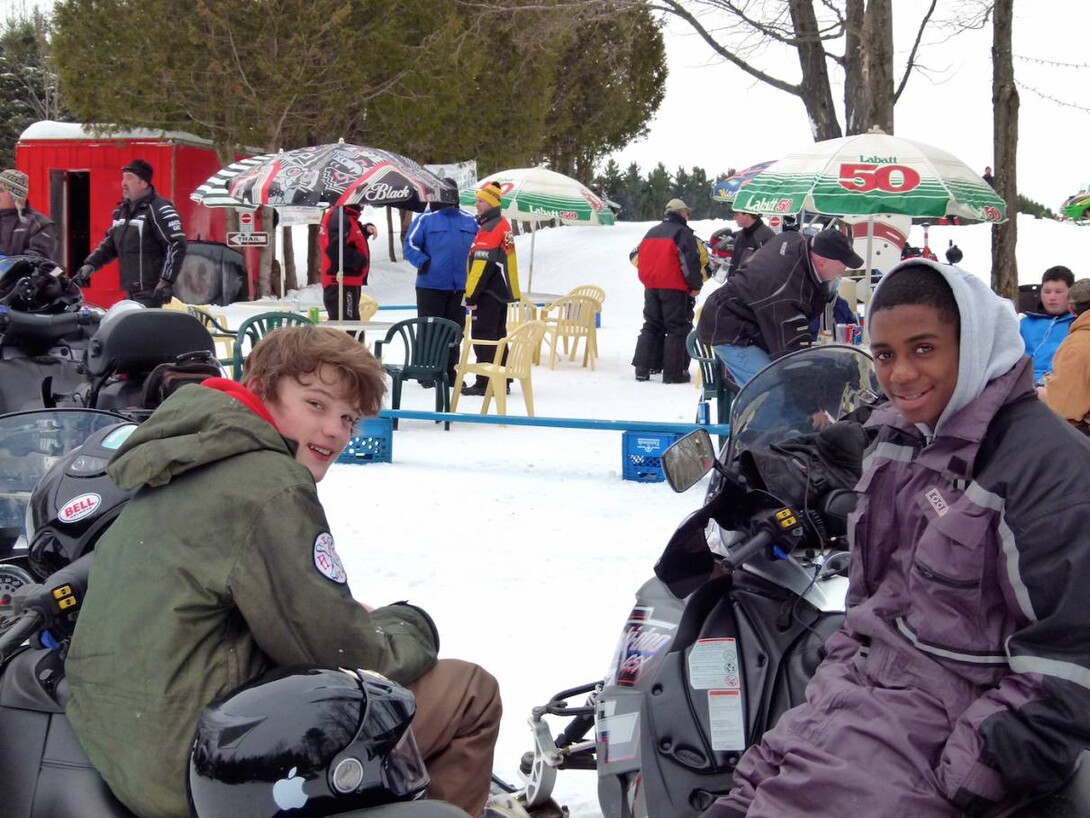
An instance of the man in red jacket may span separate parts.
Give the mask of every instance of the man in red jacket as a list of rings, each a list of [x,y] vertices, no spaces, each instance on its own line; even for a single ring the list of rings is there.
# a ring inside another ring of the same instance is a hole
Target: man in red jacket
[[[321,255],[321,281],[323,288],[323,300],[330,320],[359,320],[359,300],[362,286],[366,284],[369,272],[370,256],[367,240],[377,234],[377,229],[371,222],[361,226],[359,220],[362,211],[358,204],[347,204],[341,207],[329,208],[322,221],[319,236]],[[343,270],[343,289],[338,280],[338,272]]]
[[[632,363],[637,381],[648,381],[652,372],[663,371],[663,383],[686,383],[690,380],[686,338],[693,328],[695,298],[706,278],[696,237],[687,224],[691,209],[682,200],[674,198],[666,204],[664,218],[648,232],[638,246],[636,262],[641,283],[645,286],[644,321],[637,343]]]

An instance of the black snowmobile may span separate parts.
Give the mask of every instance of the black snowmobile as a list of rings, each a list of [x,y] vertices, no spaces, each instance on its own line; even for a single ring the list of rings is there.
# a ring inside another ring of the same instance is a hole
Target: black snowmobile
[[[37,256],[0,256],[0,414],[27,408],[61,405],[78,405],[80,401],[75,397],[87,384],[83,363],[88,343],[104,313],[100,308],[84,305],[81,291],[53,261]]]
[[[870,357],[855,346],[820,346],[782,357],[746,384],[732,404],[730,441],[717,459],[708,434],[700,429],[675,442],[662,456],[667,479],[677,492],[693,487],[714,468],[704,506],[681,522],[655,566],[655,576],[641,587],[623,629],[606,678],[562,691],[531,713],[534,749],[522,758],[524,784],[519,796],[532,808],[550,797],[560,769],[597,770],[599,803],[605,818],[694,818],[731,790],[732,774],[745,751],[790,708],[804,701],[804,689],[823,657],[823,644],[843,623],[848,580],[847,515],[855,508],[854,486],[860,476],[866,440],[862,425],[879,393]],[[1090,816],[1090,766],[1084,763],[1068,787],[1018,813],[1018,818]],[[548,720],[551,716],[569,720],[554,737]]]

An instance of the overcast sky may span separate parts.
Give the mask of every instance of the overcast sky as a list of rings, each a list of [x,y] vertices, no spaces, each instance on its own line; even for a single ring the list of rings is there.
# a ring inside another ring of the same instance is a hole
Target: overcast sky
[[[624,170],[634,160],[645,174],[660,160],[672,174],[679,167],[702,167],[711,175],[772,159],[811,143],[813,138],[801,99],[761,84],[722,59],[682,23],[673,22],[667,32],[668,77],[664,101],[650,127],[649,136],[613,155]],[[1090,4],[1085,0],[1017,0],[1014,33],[1015,73],[1020,86],[1019,191],[1056,210],[1064,198],[1090,182],[1090,153],[1086,143],[1090,130],[1090,53],[1086,35]],[[946,149],[980,172],[993,163],[991,95],[991,25],[981,31],[964,32],[952,38],[935,32],[920,59],[934,71],[933,76],[913,75],[894,112],[897,135]],[[919,0],[899,0],[894,4],[898,78],[919,18],[928,4]],[[798,81],[798,62],[792,55],[769,52],[760,58],[765,71],[791,82]]]

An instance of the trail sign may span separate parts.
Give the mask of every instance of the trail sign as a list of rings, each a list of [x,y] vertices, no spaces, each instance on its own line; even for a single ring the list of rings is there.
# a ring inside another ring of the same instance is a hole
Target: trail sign
[[[227,233],[227,245],[233,247],[242,247],[247,246],[264,247],[268,246],[269,233],[265,232],[252,232],[244,233]]]

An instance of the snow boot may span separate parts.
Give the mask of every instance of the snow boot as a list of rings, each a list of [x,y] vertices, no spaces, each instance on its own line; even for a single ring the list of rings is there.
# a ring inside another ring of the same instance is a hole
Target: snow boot
[[[690,375],[688,371],[690,359],[685,347],[685,341],[683,337],[672,335],[666,338],[664,344],[663,367],[663,382],[668,384],[675,383],[690,383]]]

